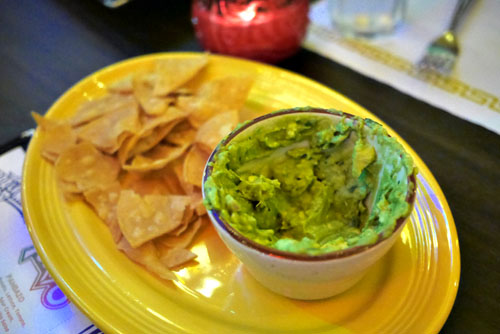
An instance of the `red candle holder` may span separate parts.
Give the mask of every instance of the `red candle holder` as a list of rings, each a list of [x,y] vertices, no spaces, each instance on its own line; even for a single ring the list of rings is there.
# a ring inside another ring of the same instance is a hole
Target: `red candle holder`
[[[212,52],[225,54],[268,62],[276,62],[292,55],[297,51],[304,37],[308,22],[309,0],[192,0],[192,20],[196,34],[204,49]]]

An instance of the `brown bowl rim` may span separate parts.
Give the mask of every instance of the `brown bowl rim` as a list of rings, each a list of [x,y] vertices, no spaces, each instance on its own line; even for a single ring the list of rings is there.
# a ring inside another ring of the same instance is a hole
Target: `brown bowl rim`
[[[372,244],[352,247],[345,249],[317,255],[312,255],[283,251],[260,244],[246,237],[221,218],[215,209],[208,210],[213,219],[216,223],[234,239],[238,242],[259,252],[277,258],[282,258],[290,260],[316,262],[344,258],[358,254],[374,247],[388,239],[395,234],[398,234],[404,223],[411,213],[413,209],[417,188],[415,173],[408,176],[408,183],[413,185],[405,197],[406,202],[410,204],[410,208],[407,215],[401,217],[396,221],[396,225],[393,232],[384,238],[380,233],[378,240]],[[358,116],[332,109],[310,108],[294,108],[276,111],[266,114],[244,123],[233,131],[226,137],[221,142],[213,151],[210,156],[205,167],[203,176],[202,191],[203,198],[205,198],[204,185],[211,173],[213,168],[210,164],[220,148],[230,142],[236,136],[248,128],[264,120],[274,117],[291,114],[300,113],[310,113],[325,114],[355,119],[362,119]],[[371,119],[365,118],[365,120],[381,125]]]

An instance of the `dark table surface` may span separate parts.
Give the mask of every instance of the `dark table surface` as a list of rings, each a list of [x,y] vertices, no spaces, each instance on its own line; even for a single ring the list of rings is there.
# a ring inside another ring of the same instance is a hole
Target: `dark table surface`
[[[296,55],[276,65],[309,77],[326,85],[354,100],[382,119],[405,139],[421,157],[436,177],[450,205],[458,232],[461,254],[461,280],[455,304],[441,333],[500,333],[500,188],[500,136],[406,95],[329,60],[305,50],[300,50]],[[201,51],[190,23],[189,0],[136,0],[116,10],[105,8],[96,0],[4,0],[0,5],[0,146],[35,125],[30,116],[32,110],[44,113],[61,94],[81,78],[105,66],[130,57],[150,53],[168,51]]]

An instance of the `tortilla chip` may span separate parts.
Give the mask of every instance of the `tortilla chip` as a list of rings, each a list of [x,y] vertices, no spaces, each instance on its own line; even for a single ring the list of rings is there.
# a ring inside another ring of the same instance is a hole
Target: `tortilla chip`
[[[190,194],[191,199],[190,206],[196,213],[199,217],[207,213],[206,209],[203,203],[203,197],[201,191],[201,189],[196,187],[194,191]]]
[[[147,75],[136,75],[133,80],[134,94],[146,114],[153,115],[158,115],[163,114],[171,103],[175,102],[175,98],[171,97],[158,97],[153,95],[153,87]]]
[[[101,117],[77,128],[76,129],[79,138],[91,142],[94,146],[107,153],[111,154],[117,151],[126,138],[132,134],[138,132],[140,128],[139,117],[139,112],[138,105],[134,98],[126,95],[127,103],[120,104],[120,108],[116,108],[110,111]]]
[[[175,146],[163,144],[156,145],[156,147],[142,155],[135,156],[130,165],[124,165],[123,167],[125,170],[146,172],[147,171],[156,170],[164,168],[167,164],[179,157],[186,151],[190,144],[186,144],[183,146]]]
[[[154,128],[150,134],[139,139],[129,153],[129,157],[148,151],[161,141],[171,130],[175,125],[175,121],[168,124]]]
[[[197,255],[186,249],[192,242],[201,226],[207,219],[201,191],[202,175],[210,151],[236,126],[239,120],[239,109],[243,106],[252,83],[249,77],[227,77],[207,82],[208,74],[201,71],[208,61],[208,55],[188,59],[162,60],[157,62],[155,72],[136,73],[122,79],[107,87],[109,95],[82,104],[72,118],[65,122],[48,120],[38,115],[33,115],[40,127],[40,136],[47,137],[42,143],[42,156],[55,162],[56,177],[67,199],[83,199],[90,206],[109,228],[116,244],[128,257],[164,279],[177,279],[169,269],[191,260]]]
[[[149,131],[147,135],[142,136],[140,135],[136,135],[127,139],[118,152],[118,156],[121,163],[125,165],[128,160],[132,157],[136,155],[140,154],[149,150],[159,143],[171,130],[175,125],[175,121],[170,123],[162,126],[159,126]]]
[[[201,188],[203,172],[207,161],[210,155],[196,145],[193,145],[187,154],[184,160],[183,169],[183,180],[188,183]]]
[[[189,224],[188,228],[179,235],[175,235],[167,234],[155,239],[155,245],[161,245],[168,248],[186,248],[190,245],[201,226],[202,221],[199,217],[195,222]]]
[[[197,131],[192,127],[188,121],[183,121],[175,126],[175,128],[166,136],[165,140],[169,143],[177,145],[182,146],[188,143],[190,144],[194,141]]]
[[[133,77],[134,76],[130,75],[126,77],[116,82],[115,82],[108,87],[108,91],[112,93],[121,94],[132,94],[133,92]]]
[[[163,114],[157,115],[152,116],[147,114],[140,118],[143,125],[142,129],[139,133],[145,135],[148,130],[151,130],[159,126],[168,124],[173,121],[179,121],[186,118],[189,114],[188,112],[180,109],[174,106],[169,106]]]
[[[116,208],[119,198],[121,190],[120,183],[116,181],[106,187],[100,188],[94,188],[84,192],[84,196],[86,200],[95,210],[98,215],[106,222],[114,221],[117,219],[116,212]]]
[[[81,191],[81,189],[77,186],[75,182],[67,182],[59,178],[58,180],[58,184],[61,189],[62,189],[64,193],[69,194],[79,194]]]
[[[209,152],[212,152],[222,139],[234,129],[238,125],[239,121],[239,113],[236,111],[229,111],[227,112],[219,113],[211,118],[200,126],[196,134],[195,141],[198,144]]]
[[[70,202],[73,201],[83,200],[83,196],[81,195],[81,191],[74,182],[66,182],[60,179],[58,179],[58,185],[61,190],[66,201]]]
[[[61,153],[76,143],[77,137],[71,126],[66,122],[48,119],[32,111],[32,116],[41,130],[42,143],[41,150],[41,155],[49,161],[54,164]]]
[[[121,188],[120,183],[116,181],[106,187],[100,188],[94,188],[84,192],[84,198],[89,203],[100,218],[105,222],[109,229],[116,244],[120,241],[122,234],[118,223],[116,210],[120,194]]]
[[[188,119],[193,126],[197,128],[209,119],[218,113],[233,110],[239,111],[245,102],[253,81],[250,77],[244,76],[237,77],[235,76],[230,76],[208,82],[202,85],[195,96],[189,96],[185,97],[181,96],[177,100],[179,108],[192,112]]]
[[[83,142],[74,145],[62,153],[57,160],[55,166],[57,177],[64,182],[75,185],[79,192],[83,192],[95,188],[101,188],[111,184],[116,180],[120,171],[120,167],[117,159],[106,155],[97,150],[90,142]]]
[[[122,238],[118,245],[118,249],[124,252],[126,256],[135,262],[142,265],[149,271],[154,273],[163,279],[170,280],[177,280],[176,275],[165,266],[160,259],[158,251],[152,242],[148,242],[139,247],[135,248],[130,245],[126,239],[127,238]]]
[[[117,211],[118,221],[123,234],[132,247],[137,247],[147,242],[176,228],[181,224],[185,209],[189,204],[189,197],[178,195],[147,195],[143,197],[131,190],[121,190],[120,197],[118,202]]]
[[[120,227],[117,221],[117,220],[107,224],[109,230],[111,234],[113,241],[117,244],[120,242],[123,237]]]
[[[168,249],[162,248],[160,251],[160,260],[165,266],[169,268],[173,268],[180,265],[185,263],[193,259],[198,255],[186,249],[180,248],[176,248]]]
[[[194,211],[189,205],[185,210],[184,215],[181,224],[175,229],[166,234],[169,235],[174,236],[178,236],[180,235],[187,229],[190,224],[197,216],[195,216]]]
[[[208,63],[208,58],[206,54],[200,57],[180,59],[164,59],[156,62],[156,72],[158,76],[154,86],[153,94],[156,96],[165,96],[191,79]]]
[[[155,117],[145,116],[141,118],[142,127],[140,131],[132,137],[128,138],[120,148],[118,155],[120,161],[123,165],[133,156],[147,151],[152,148],[162,140],[176,125],[179,122],[189,114],[175,107],[169,107],[164,114]]]
[[[146,135],[147,131],[151,130],[159,126],[165,125],[170,123],[174,121],[185,119],[189,114],[188,112],[180,109],[174,106],[169,106],[162,114],[156,115],[143,115],[141,118],[141,122],[143,125],[139,133],[142,135]]]
[[[166,183],[164,177],[164,172],[160,171],[153,171],[148,173],[132,172],[127,172],[122,175],[121,181],[123,189],[130,189],[142,196],[150,194],[164,195],[169,194],[173,194]],[[183,194],[182,192],[177,194]]]
[[[180,88],[179,88],[174,91],[170,92],[167,96],[171,97],[188,96],[193,95],[193,90],[187,87],[182,87]]]
[[[169,168],[166,168],[158,171],[162,172],[163,177],[163,181],[166,186],[167,190],[168,188],[168,193],[173,194],[185,194],[184,190],[179,180],[173,170]]]
[[[76,113],[70,120],[71,125],[75,127],[80,126],[84,124],[99,118],[103,116],[116,110],[120,110],[129,108],[130,104],[135,103],[135,99],[131,96],[122,95],[118,94],[111,94],[104,97],[94,100],[89,101],[84,103],[78,108]]]
[[[194,187],[193,185],[188,183],[184,180],[183,167],[186,154],[184,154],[184,155],[178,158],[173,161],[168,165],[168,169],[173,171],[177,178],[185,194],[191,194],[193,191]]]

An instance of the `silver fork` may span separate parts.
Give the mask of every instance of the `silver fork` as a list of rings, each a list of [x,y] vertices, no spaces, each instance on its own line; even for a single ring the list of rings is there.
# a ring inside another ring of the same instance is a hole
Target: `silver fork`
[[[417,67],[421,70],[428,71],[426,70],[436,71],[444,75],[448,75],[454,67],[457,58],[459,54],[459,46],[456,35],[456,31],[458,26],[468,9],[473,0],[458,0],[454,10],[453,16],[447,30],[430,44],[421,60],[417,63]]]

